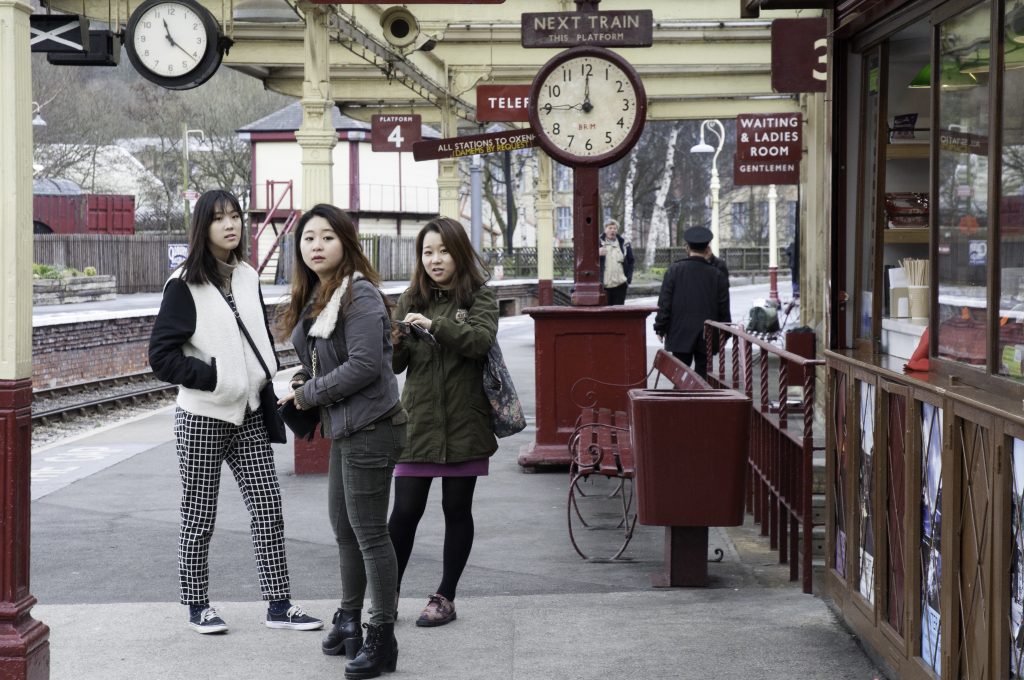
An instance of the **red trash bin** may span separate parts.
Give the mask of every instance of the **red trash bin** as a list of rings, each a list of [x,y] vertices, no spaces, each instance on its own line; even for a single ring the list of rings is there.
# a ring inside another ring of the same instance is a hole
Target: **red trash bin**
[[[742,526],[744,511],[744,485],[749,439],[751,399],[734,390],[657,390],[635,389],[629,391],[631,437],[636,467],[638,517],[641,524],[666,526],[666,573],[655,576],[655,585],[705,585],[707,578],[707,548],[708,526]]]

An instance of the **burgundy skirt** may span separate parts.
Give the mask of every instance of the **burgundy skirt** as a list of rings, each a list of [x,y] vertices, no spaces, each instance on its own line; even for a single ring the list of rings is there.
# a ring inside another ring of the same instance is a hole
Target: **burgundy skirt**
[[[394,472],[394,477],[458,477],[487,476],[489,469],[489,458],[481,458],[458,463],[397,463]]]

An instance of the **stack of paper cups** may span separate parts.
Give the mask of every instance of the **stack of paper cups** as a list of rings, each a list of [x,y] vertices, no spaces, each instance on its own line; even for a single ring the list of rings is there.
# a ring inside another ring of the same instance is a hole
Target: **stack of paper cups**
[[[928,286],[908,285],[909,311],[909,315],[913,318],[928,318],[929,304]]]

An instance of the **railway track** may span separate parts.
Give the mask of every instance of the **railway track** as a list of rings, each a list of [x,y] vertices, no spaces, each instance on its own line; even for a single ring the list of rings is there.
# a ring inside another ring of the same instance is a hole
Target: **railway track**
[[[149,370],[135,373],[51,388],[38,389],[33,392],[33,404],[32,417],[33,425],[44,425],[56,421],[64,421],[91,415],[101,415],[129,405],[135,406],[147,403],[155,403],[176,394],[177,387],[157,380]],[[293,349],[277,351],[282,370],[297,365],[297,359]]]

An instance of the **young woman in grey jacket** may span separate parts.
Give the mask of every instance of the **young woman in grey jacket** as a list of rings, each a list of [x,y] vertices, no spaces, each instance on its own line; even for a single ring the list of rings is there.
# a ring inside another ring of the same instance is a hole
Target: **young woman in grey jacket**
[[[328,511],[339,550],[342,587],[341,605],[321,646],[326,655],[346,654],[352,661],[345,666],[345,678],[371,678],[396,668],[398,649],[394,634],[397,562],[388,531],[387,514],[393,470],[405,446],[407,416],[401,404],[392,365],[389,304],[379,289],[379,278],[360,248],[356,228],[346,213],[330,205],[320,204],[305,212],[296,228],[296,259],[289,304],[281,324],[290,335],[302,368],[292,380],[293,392],[282,399],[281,404],[293,399],[299,410],[319,409],[323,434],[332,440],[328,476]],[[360,627],[365,591],[368,585],[372,604],[364,642]]]

